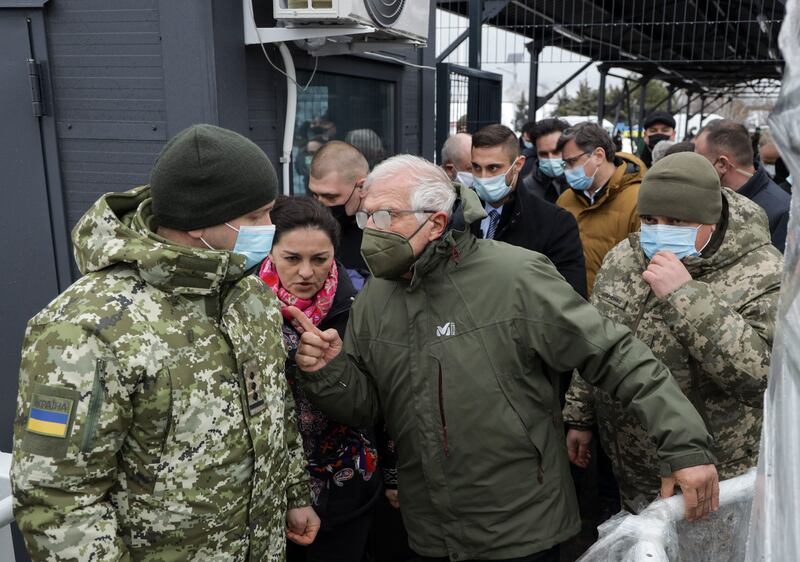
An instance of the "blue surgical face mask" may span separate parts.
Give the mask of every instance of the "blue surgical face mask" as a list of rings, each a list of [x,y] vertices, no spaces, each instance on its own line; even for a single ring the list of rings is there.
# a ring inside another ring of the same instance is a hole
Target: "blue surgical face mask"
[[[248,270],[262,262],[267,256],[271,250],[276,228],[274,225],[246,226],[235,227],[227,223],[224,224],[238,233],[234,247],[232,251],[246,256],[246,262],[245,269]]]
[[[490,203],[495,203],[505,198],[511,192],[511,185],[506,183],[506,176],[513,168],[516,163],[516,160],[505,172],[498,175],[486,178],[475,177],[473,187],[482,201]]]
[[[474,183],[474,177],[472,173],[463,171],[457,171],[457,180],[463,185],[467,187],[471,187]]]
[[[529,141],[523,140],[523,144],[526,149],[532,149],[534,146],[533,142]]]
[[[682,259],[688,256],[699,256],[700,254],[696,248],[696,239],[699,227],[642,224],[640,234],[640,244],[647,258],[651,259],[658,251],[667,251],[675,254],[678,259]]]
[[[271,250],[275,232],[275,225],[245,226],[236,227],[226,222],[226,226],[237,232],[237,236],[233,252],[244,255],[246,259],[245,269],[248,270],[254,267],[263,261],[267,256]],[[202,238],[199,239],[210,249],[217,250]]]
[[[584,191],[588,190],[592,185],[595,176],[600,167],[596,170],[592,176],[587,176],[583,165],[570,169],[566,169],[564,173],[568,183],[574,190]]]
[[[556,158],[548,159],[539,159],[539,169],[548,177],[555,178],[564,174],[564,161],[560,158]]]

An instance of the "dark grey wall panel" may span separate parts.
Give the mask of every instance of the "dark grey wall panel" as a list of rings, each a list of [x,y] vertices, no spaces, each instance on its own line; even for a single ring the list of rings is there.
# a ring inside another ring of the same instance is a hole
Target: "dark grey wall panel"
[[[104,192],[125,190],[147,182],[150,168],[167,136],[161,37],[162,32],[157,0],[116,0],[113,5],[103,0],[58,0],[47,5],[46,10],[52,82],[67,223],[70,230],[88,207]]]
[[[246,61],[247,83],[246,90],[248,114],[248,136],[264,150],[280,175],[279,162],[282,141],[286,99],[286,78],[269,66],[259,47],[248,47],[246,51]],[[276,54],[273,50],[273,61]]]

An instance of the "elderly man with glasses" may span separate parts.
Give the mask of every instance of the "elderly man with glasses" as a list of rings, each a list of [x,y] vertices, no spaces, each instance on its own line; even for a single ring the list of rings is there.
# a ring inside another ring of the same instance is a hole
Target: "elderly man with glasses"
[[[366,194],[357,217],[365,232],[361,251],[373,275],[354,305],[343,343],[335,331],[319,331],[298,310],[289,310],[305,328],[295,356],[306,395],[323,411],[343,423],[366,427],[383,418],[396,441],[399,455],[399,499],[411,546],[424,560],[477,560],[558,561],[558,544],[579,531],[580,522],[566,454],[557,385],[557,373],[577,368],[586,380],[610,392],[633,411],[659,444],[664,495],[671,495],[676,482],[686,496],[687,516],[701,518],[718,504],[718,486],[709,437],[702,420],[663,365],[627,329],[604,319],[570,287],[547,258],[540,254],[493,240],[479,240],[468,226],[486,215],[475,193],[452,182],[441,169],[420,158],[403,154],[379,164],[365,181]]]

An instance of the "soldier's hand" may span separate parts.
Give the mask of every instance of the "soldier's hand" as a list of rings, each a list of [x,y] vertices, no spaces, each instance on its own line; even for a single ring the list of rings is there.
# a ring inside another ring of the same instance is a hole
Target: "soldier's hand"
[[[681,488],[685,503],[685,518],[689,521],[695,521],[707,517],[710,512],[718,511],[719,505],[719,483],[717,471],[714,465],[708,464],[681,469],[674,472],[670,477],[662,478],[661,497],[665,498],[673,496],[675,483]]]
[[[314,540],[320,528],[321,524],[320,520],[313,508],[311,506],[299,508],[288,510],[286,518],[287,525],[286,534],[289,540],[299,545],[310,545]]]
[[[678,259],[676,255],[670,252],[662,251],[655,254],[651,260],[646,271],[642,275],[642,279],[650,286],[657,298],[662,299],[688,282],[692,280],[691,275],[682,262]]]
[[[303,330],[295,356],[295,362],[302,371],[310,373],[320,370],[333,360],[342,350],[342,341],[336,329],[329,329],[325,331],[319,330],[303,312],[293,306],[289,306],[287,310],[292,317],[299,323]]]
[[[592,431],[588,430],[569,429],[566,437],[566,441],[569,460],[578,467],[585,468],[588,466],[591,456],[589,448],[593,435]]]
[[[385,495],[389,503],[393,508],[398,509],[400,508],[400,504],[399,499],[398,490],[394,489],[385,489]]]

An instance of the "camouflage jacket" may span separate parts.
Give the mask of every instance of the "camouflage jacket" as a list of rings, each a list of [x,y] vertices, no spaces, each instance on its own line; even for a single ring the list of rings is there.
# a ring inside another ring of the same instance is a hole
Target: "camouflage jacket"
[[[256,276],[245,275],[242,255],[173,245],[153,232],[148,188],[144,187],[102,197],[79,222],[73,233],[77,263],[84,275],[28,323],[22,355],[18,404],[15,420],[12,477],[15,515],[33,560],[284,560],[286,509],[310,504],[310,492],[290,393],[283,372],[285,357],[281,334],[282,319],[274,295]]]
[[[608,254],[598,275],[592,302],[605,316],[630,328],[670,370],[683,391],[700,413],[714,439],[720,478],[730,478],[757,464],[762,417],[763,394],[766,388],[782,269],[782,256],[771,244],[765,216],[760,207],[725,188],[722,229],[712,239],[705,257],[687,257],[683,261],[693,279],[660,301],[640,277],[647,265],[637,232],[618,245]],[[568,393],[564,416],[567,423],[585,428],[597,423],[601,442],[612,460],[623,500],[629,509],[634,509],[655,498],[661,487],[654,468],[658,466],[657,445],[633,415],[607,394],[575,377]]]

